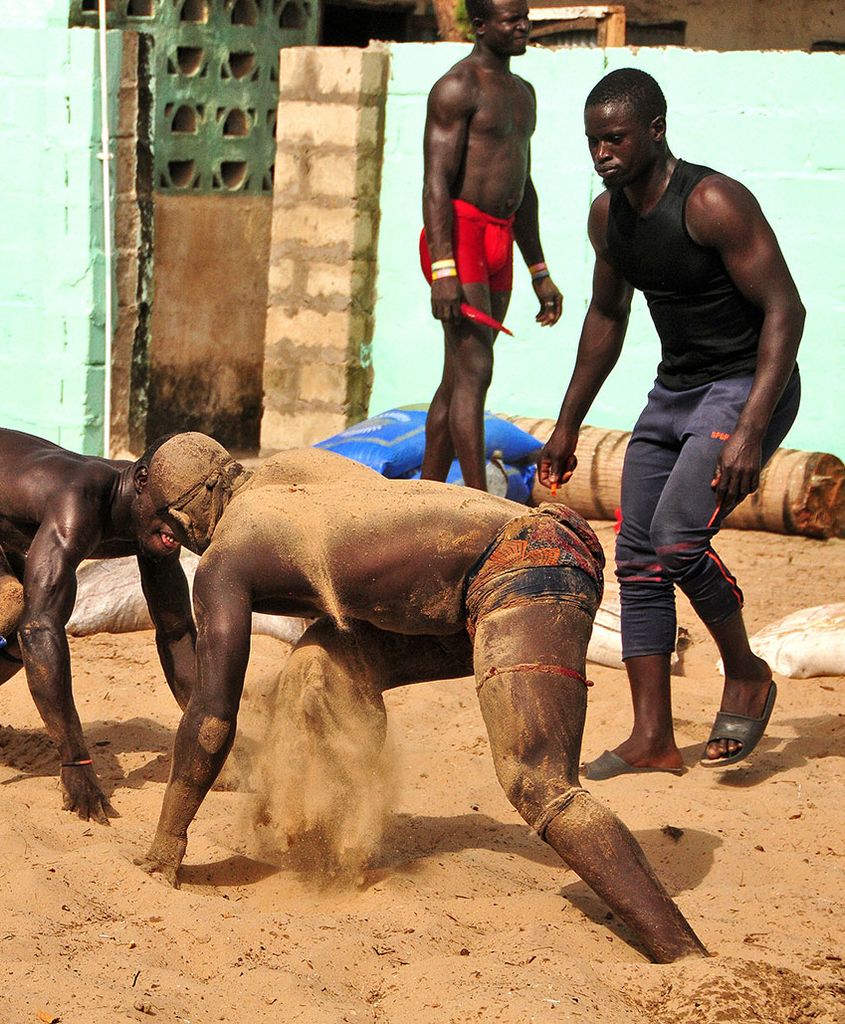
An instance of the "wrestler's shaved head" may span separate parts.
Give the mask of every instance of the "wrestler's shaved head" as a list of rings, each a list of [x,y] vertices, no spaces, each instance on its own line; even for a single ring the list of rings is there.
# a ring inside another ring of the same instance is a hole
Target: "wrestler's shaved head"
[[[155,453],[168,441],[179,433],[177,432],[172,432],[161,436],[151,443],[137,461],[137,465],[142,465],[148,467]]]
[[[144,456],[148,461],[150,495],[158,512],[169,515],[180,525],[186,536],[186,546],[199,554],[208,547],[215,527],[232,494],[247,480],[250,474],[215,440],[199,432],[187,432],[168,436],[154,443]]]
[[[625,107],[638,118],[647,124],[657,117],[666,117],[667,111],[666,99],[657,81],[650,75],[636,68],[621,68],[609,73],[594,86],[587,98],[585,108],[615,104],[619,104]]]

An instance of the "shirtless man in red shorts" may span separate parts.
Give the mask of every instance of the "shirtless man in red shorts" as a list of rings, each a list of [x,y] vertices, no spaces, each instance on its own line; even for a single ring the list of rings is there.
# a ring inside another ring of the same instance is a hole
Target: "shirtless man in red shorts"
[[[530,139],[536,123],[536,101],[532,85],[510,72],[510,58],[525,53],[529,29],[527,0],[467,0],[466,6],[475,34],[474,50],[437,81],[430,92],[424,138],[423,236],[419,242],[423,271],[431,283],[432,315],[443,323],[445,350],[443,376],[429,408],[422,478],[444,481],[455,455],[458,459],[465,484],[486,491],[483,415],[487,390],[492,379],[494,330],[462,317],[462,301],[502,322],[508,307],[512,283],[512,244],[516,242],[531,273],[534,289],[541,306],[536,321],[547,327],[559,321],[563,298],[548,273],[539,237],[537,196],[530,174]]]
[[[280,718],[301,730],[310,761],[332,759],[337,750],[350,779],[371,777],[387,727],[383,691],[417,681],[462,677],[473,673],[498,777],[509,799],[526,821],[633,930],[652,959],[663,962],[705,954],[704,948],[653,872],[637,842],[616,817],[578,784],[579,754],[587,700],[584,656],[602,589],[603,552],[586,522],[565,506],[545,505],[529,512],[503,498],[426,481],[391,480],[344,457],[315,449],[291,449],[269,459],[251,477],[215,442],[198,433],[176,435],[157,451],[150,466],[151,517],[162,517],[179,540],[202,557],[193,590],[197,627],[197,682],[177,732],[172,766],[155,840],[140,866],[177,884],[190,824],[232,748],[249,652],[251,611],[316,617],[287,660],[277,690],[285,699]],[[351,785],[323,790],[315,828],[327,832],[360,796]]]

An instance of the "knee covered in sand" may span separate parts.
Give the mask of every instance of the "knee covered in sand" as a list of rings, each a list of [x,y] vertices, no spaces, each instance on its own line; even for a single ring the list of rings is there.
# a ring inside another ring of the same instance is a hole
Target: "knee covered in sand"
[[[585,829],[592,831],[603,828],[611,821],[617,821],[614,813],[594,799],[591,794],[576,782],[568,782],[555,773],[532,772],[520,771],[503,783],[509,799],[529,826],[544,840],[548,840],[547,831],[553,826],[556,840],[578,842]]]
[[[507,767],[500,763],[497,767],[499,778],[509,800],[527,823],[542,836],[549,822],[585,792],[577,784],[567,781],[559,771],[545,770],[538,766],[517,765],[513,763]]]
[[[324,714],[329,703],[327,680],[328,664],[322,652],[298,660],[295,669],[291,668],[282,673],[280,684],[285,697],[285,702],[289,708],[295,707],[302,713],[307,721],[320,718]]]
[[[370,692],[370,677],[365,666],[357,663],[346,653],[315,647],[306,652],[299,652],[295,668],[291,666],[282,674],[282,685],[289,700],[296,700],[306,718],[321,718],[329,714],[343,714],[350,713],[367,702],[364,695]]]
[[[205,716],[202,721],[198,735],[198,741],[203,750],[209,754],[217,754],[223,747],[232,731],[232,723],[212,716]]]
[[[549,800],[533,826],[542,839],[549,841],[549,831],[553,828],[556,848],[561,841],[577,845],[586,831],[592,836],[602,833],[609,827],[616,828],[620,826],[619,820],[613,812],[593,798],[590,793],[579,786],[572,786]]]

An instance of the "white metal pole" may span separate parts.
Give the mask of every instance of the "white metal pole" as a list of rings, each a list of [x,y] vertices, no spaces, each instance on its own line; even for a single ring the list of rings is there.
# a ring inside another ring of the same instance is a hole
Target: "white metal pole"
[[[99,0],[99,46],[101,121],[101,151],[99,155],[102,166],[104,252],[105,277],[104,306],[105,325],[103,443],[103,455],[110,458],[111,434],[112,319],[112,224],[110,200],[110,148],[106,32],[106,0]]]

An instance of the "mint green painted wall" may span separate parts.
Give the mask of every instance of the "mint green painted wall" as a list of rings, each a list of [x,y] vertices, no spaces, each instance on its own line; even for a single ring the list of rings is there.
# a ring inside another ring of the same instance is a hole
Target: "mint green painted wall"
[[[516,336],[497,340],[494,379],[487,403],[491,409],[542,417],[555,417],[574,362],[577,341],[589,296],[593,256],[585,233],[589,203],[602,185],[593,173],[583,136],[582,105],[591,87],[610,69],[635,65],[657,77],[669,103],[668,138],[675,155],[710,165],[743,181],[755,193],[774,228],[809,313],[800,356],[804,398],[798,420],[784,445],[801,449],[830,451],[845,459],[845,405],[840,394],[845,371],[845,145],[836,98],[845,95],[845,56],[831,53],[769,52],[706,52],[681,49],[559,50],[532,48],[512,66],[537,88],[539,123],[532,147],[533,175],[540,199],[541,231],[548,264],[565,297],[564,316],[556,328],[542,329],[533,323],[537,302],[517,252],[514,295],[506,322]],[[427,286],[418,267],[417,248],[421,224],[422,142],[426,94],[436,78],[468,51],[459,44],[407,44],[391,46],[392,68],[387,102],[385,164],[383,171],[376,326],[373,344],[374,386],[370,407],[372,413],[397,405],[428,401],[436,388],[442,364],[442,333],[430,314]],[[642,297],[636,296],[623,356],[586,419],[593,425],[630,430],[652,380],[659,356],[657,339]]]
[[[66,29],[67,5],[54,3],[12,4],[0,3],[0,16],[4,16],[3,46],[0,50],[0,146],[5,157],[0,165],[0,295],[0,425],[39,434],[72,449],[96,454],[102,451],[104,359],[104,279],[100,137],[98,45],[96,32]],[[111,109],[115,116],[121,47],[120,34],[108,33]]]
[[[65,0],[0,0],[0,22],[4,27],[4,36],[7,26],[17,29],[54,27],[66,29],[68,22],[69,3]]]

